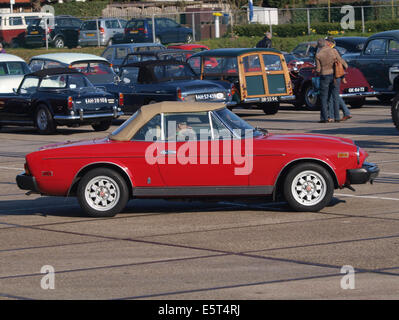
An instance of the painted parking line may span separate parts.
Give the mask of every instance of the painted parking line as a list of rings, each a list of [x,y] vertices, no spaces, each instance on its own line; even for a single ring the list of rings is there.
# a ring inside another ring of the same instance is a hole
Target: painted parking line
[[[0,166],[0,169],[9,170],[16,170],[20,171],[23,170],[21,171],[25,170],[23,168],[19,168],[11,167]]]
[[[399,201],[399,198],[382,197],[372,196],[364,196],[358,195],[340,194],[334,194],[335,196],[346,197],[360,198],[371,199],[386,200]]]

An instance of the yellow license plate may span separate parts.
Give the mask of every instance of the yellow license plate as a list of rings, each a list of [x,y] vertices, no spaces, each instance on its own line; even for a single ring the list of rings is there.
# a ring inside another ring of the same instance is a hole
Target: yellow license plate
[[[40,32],[36,31],[31,31],[30,34],[38,34]]]
[[[134,30],[129,32],[132,34],[137,34],[139,32],[136,30]]]
[[[92,33],[89,33],[85,35],[89,36],[94,36],[96,34]]]

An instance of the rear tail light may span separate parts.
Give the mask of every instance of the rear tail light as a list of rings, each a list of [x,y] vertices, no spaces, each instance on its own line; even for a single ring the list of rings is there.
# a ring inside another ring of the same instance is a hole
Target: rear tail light
[[[69,110],[72,110],[73,106],[73,99],[70,95],[68,98],[68,102],[67,106]]]
[[[233,96],[238,92],[234,84],[232,84],[231,89],[231,95]]]
[[[52,31],[52,29],[50,28],[49,29],[48,27],[47,32],[49,35]]]
[[[27,175],[31,175],[31,173],[29,167],[27,163],[25,163],[24,166],[25,174]]]
[[[123,105],[124,107],[124,97],[123,93],[119,93],[119,100],[118,105],[122,107]]]
[[[102,33],[102,36],[105,32],[105,29],[101,27],[100,27],[99,31],[101,35]]]
[[[180,88],[177,88],[177,96],[178,100],[180,100],[184,101],[184,97],[182,97],[182,93]]]

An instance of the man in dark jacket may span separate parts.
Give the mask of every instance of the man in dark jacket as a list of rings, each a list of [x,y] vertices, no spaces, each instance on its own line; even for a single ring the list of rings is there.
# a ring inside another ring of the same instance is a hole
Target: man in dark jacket
[[[271,37],[272,39],[272,34],[270,32],[266,32],[264,38],[257,43],[256,48],[271,48],[272,46],[272,42]]]

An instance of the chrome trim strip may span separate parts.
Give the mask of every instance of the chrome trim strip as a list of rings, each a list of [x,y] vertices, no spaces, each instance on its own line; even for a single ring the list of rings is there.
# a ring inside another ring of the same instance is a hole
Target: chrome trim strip
[[[131,188],[132,188],[133,191],[134,186],[130,176],[125,168],[115,163],[111,162],[104,161],[101,161],[97,162],[93,162],[86,165],[79,169],[79,170],[75,175],[69,188],[66,196],[68,197],[70,193],[72,186],[76,183],[78,175],[80,174],[80,172],[89,166],[99,164],[108,164],[116,166],[125,172],[125,173],[129,179]]]
[[[377,92],[373,91],[369,92],[365,92],[353,93],[346,93],[340,94],[340,97],[344,97],[343,98],[347,97],[351,97],[368,96],[373,96],[377,94]]]
[[[92,114],[86,115],[88,114],[83,114],[80,112],[79,111],[79,115],[70,115],[66,116],[60,115],[55,115],[54,118],[53,116],[54,120],[80,120],[82,121],[86,119],[91,119],[107,117],[114,118],[114,113],[106,113],[96,114]],[[116,117],[118,117],[124,114],[123,112],[118,112]]]

